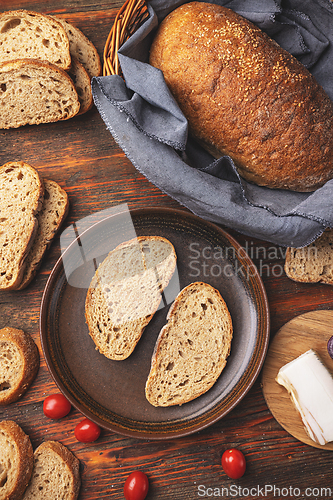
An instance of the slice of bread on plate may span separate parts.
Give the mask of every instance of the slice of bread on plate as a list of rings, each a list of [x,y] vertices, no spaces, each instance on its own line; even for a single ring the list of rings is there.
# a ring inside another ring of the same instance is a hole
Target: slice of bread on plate
[[[35,125],[69,119],[76,115],[80,109],[80,102],[73,81],[65,71],[48,62],[35,59],[18,59],[0,64],[0,104],[1,108],[0,129],[16,128],[26,125]]]
[[[36,274],[41,264],[42,260],[54,237],[61,226],[68,213],[69,207],[69,201],[67,193],[53,180],[44,179],[44,199],[42,207],[40,211],[37,215],[38,227],[34,241],[26,259],[25,270],[21,282],[15,289],[22,290],[28,286]]]
[[[0,13],[0,59],[2,63],[11,60],[28,58],[45,60],[63,69],[68,69],[71,64],[71,59],[68,36],[61,23],[56,18],[39,13],[23,9]]]
[[[78,496],[81,482],[79,468],[79,461],[70,450],[59,442],[55,441],[45,441],[34,451],[34,464],[33,471],[30,483],[23,497],[23,500],[76,500]]]
[[[0,290],[10,290],[15,288],[21,281],[24,270],[25,260],[29,252],[36,234],[38,225],[36,217],[42,206],[44,191],[43,183],[37,171],[29,165],[23,162],[9,162],[0,167]]]
[[[37,346],[30,335],[22,330],[10,327],[6,327],[0,330],[0,406],[5,406],[18,400],[28,389],[36,377],[39,367],[39,352]]]
[[[287,249],[284,268],[288,277],[294,281],[308,283],[316,283],[320,282],[333,285],[333,229],[326,229],[322,235],[309,245],[301,248],[294,248],[290,247]]]
[[[9,420],[5,420],[0,423],[0,500],[20,500],[30,480],[33,468],[33,449],[30,439],[16,422]]]
[[[219,291],[207,283],[195,282],[184,288],[178,295],[169,310],[167,318],[168,322],[162,329],[157,340],[152,358],[150,373],[147,379],[145,392],[147,400],[154,406],[168,407],[174,405],[181,405],[194,399],[205,393],[215,384],[226,364],[226,360],[230,352],[233,333],[232,320],[227,306]]]
[[[172,243],[165,238],[157,236],[139,236],[139,237],[121,244],[111,251],[98,268],[91,282],[87,293],[85,307],[85,314],[90,336],[93,340],[97,349],[109,359],[122,360],[130,356],[142,335],[145,328],[159,307],[162,296],[162,291],[168,284],[176,268],[176,254]]]
[[[84,34],[81,30],[63,18],[55,17],[62,25],[66,32],[69,40],[71,55],[81,63],[87,71],[90,77],[99,76],[101,75],[102,69],[100,58],[97,50],[94,45]]]

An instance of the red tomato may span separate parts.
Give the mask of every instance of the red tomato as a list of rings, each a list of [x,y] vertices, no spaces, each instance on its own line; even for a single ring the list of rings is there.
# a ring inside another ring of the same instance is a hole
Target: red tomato
[[[59,393],[60,394],[53,394],[49,396],[44,400],[43,405],[43,411],[45,415],[49,418],[54,419],[59,419],[65,417],[69,413],[71,409],[71,405],[64,395]]]
[[[144,500],[148,492],[149,487],[149,483],[148,478],[144,472],[137,470],[129,475],[125,482],[124,489],[124,495],[126,500]]]
[[[223,453],[221,461],[223,469],[228,476],[233,479],[237,479],[243,476],[245,472],[246,468],[246,462],[245,458],[243,454],[240,450],[233,448],[227,450]]]
[[[74,433],[77,440],[84,443],[92,442],[98,439],[100,435],[101,431],[100,427],[98,425],[86,418],[85,417],[75,428]]]

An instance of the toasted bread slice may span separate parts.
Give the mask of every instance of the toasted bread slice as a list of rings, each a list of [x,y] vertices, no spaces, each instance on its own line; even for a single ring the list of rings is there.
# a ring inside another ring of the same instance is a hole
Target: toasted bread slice
[[[81,482],[79,468],[79,461],[67,447],[56,441],[45,441],[35,450],[34,457],[34,466],[31,481],[23,497],[23,500],[76,500],[78,496]]]
[[[55,18],[35,12],[22,9],[0,13],[0,58],[1,62],[28,58],[45,60],[56,65],[63,69],[68,69],[71,64],[71,59],[68,36],[61,23]]]
[[[23,431],[20,426],[13,421],[9,420],[5,420],[0,423],[0,500],[20,500],[30,480],[33,468],[33,449],[30,439]]]
[[[39,352],[37,347],[31,336],[22,330],[14,328],[6,327],[0,330],[0,405],[7,405],[18,400],[27,390],[35,378],[39,368]]]
[[[23,162],[10,162],[0,167],[0,289],[5,290],[10,290],[15,288],[21,282],[24,270],[25,260],[31,247],[36,234],[38,225],[36,216],[42,206],[44,191],[43,183],[37,171],[29,165]]]
[[[205,393],[213,386],[220,375],[226,364],[226,360],[230,352],[233,330],[231,317],[225,301],[217,290],[207,283],[197,282],[187,286],[179,293],[169,311],[167,316],[168,322],[162,329],[157,340],[153,354],[151,368],[146,384],[146,397],[152,405],[165,407],[173,405],[181,405],[194,399]]]
[[[32,246],[27,256],[25,270],[21,283],[16,289],[20,290],[26,288],[35,276],[41,264],[43,256],[49,247],[55,235],[61,226],[68,213],[69,207],[69,201],[67,193],[53,180],[44,179],[44,199],[42,207],[37,216],[38,222],[38,229]]]
[[[333,229],[327,229],[318,239],[309,245],[301,248],[294,248],[290,247],[287,249],[284,268],[286,273],[289,278],[297,282],[312,283],[316,283],[321,282],[327,284],[333,285]]]
[[[133,351],[142,335],[145,328],[158,308],[162,297],[161,292],[167,285],[175,270],[176,264],[176,255],[173,245],[167,239],[156,236],[141,236],[120,245],[110,252],[98,268],[92,280],[87,293],[85,308],[86,321],[89,329],[89,333],[95,343],[97,349],[108,358],[116,360],[126,359]]]
[[[90,78],[101,75],[102,68],[100,58],[96,48],[92,42],[85,36],[81,30],[63,18],[55,17],[62,25],[69,39],[71,56],[77,59],[82,64],[89,74]]]
[[[1,106],[0,123],[0,129],[17,128],[28,124],[35,125],[69,119],[76,115],[80,109],[80,102],[73,81],[65,71],[50,63],[44,61],[32,59],[19,59],[0,64],[0,102]]]

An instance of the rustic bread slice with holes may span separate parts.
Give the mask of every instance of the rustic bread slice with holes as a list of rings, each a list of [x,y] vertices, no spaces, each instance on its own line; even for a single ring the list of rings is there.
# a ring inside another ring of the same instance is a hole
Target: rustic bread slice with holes
[[[73,81],[65,71],[50,63],[43,61],[31,59],[21,59],[0,64],[0,129],[15,128],[29,124],[33,125],[69,119],[76,115],[80,109],[80,102]]]
[[[141,236],[137,238],[121,244],[111,251],[98,268],[92,280],[87,293],[85,308],[85,314],[90,336],[93,340],[97,349],[109,359],[120,360],[126,359],[133,351],[147,325],[160,305],[162,290],[166,288],[175,270],[176,264],[176,254],[172,243],[165,238],[157,236]]]
[[[10,327],[6,327],[0,330],[0,405],[4,406],[16,401],[26,392],[36,377],[39,367],[39,352],[37,347],[31,336],[22,330]]]
[[[26,259],[25,265],[25,269],[22,280],[16,289],[21,290],[27,287],[35,276],[41,264],[42,260],[54,237],[59,230],[68,213],[69,207],[69,200],[66,191],[53,180],[44,179],[44,199],[41,210],[37,215],[38,225],[38,229],[31,248]]]
[[[30,480],[33,468],[33,449],[30,439],[16,422],[9,420],[5,420],[0,423],[0,500],[20,500]]]
[[[288,277],[294,281],[308,283],[316,283],[320,282],[333,285],[333,229],[327,229],[322,235],[309,245],[301,248],[294,248],[290,247],[287,249],[284,268]]]
[[[89,75],[84,67],[76,58],[72,57],[72,66],[67,72],[73,81],[80,103],[80,109],[77,115],[81,115],[88,111],[92,107],[93,103],[93,99],[91,87],[91,81]]]
[[[71,55],[81,63],[87,71],[90,77],[99,76],[101,75],[102,69],[100,58],[97,50],[94,45],[84,34],[81,30],[63,18],[55,17],[62,25],[65,30],[69,40]]]
[[[34,457],[34,467],[30,483],[24,495],[22,500],[76,500],[79,494],[81,482],[79,468],[79,461],[69,449],[59,442],[55,441],[45,441],[35,450]]]
[[[0,58],[1,62],[28,58],[45,60],[56,65],[63,69],[68,69],[71,64],[71,59],[69,42],[68,37],[61,23],[56,18],[39,13],[27,10],[15,10],[5,12],[0,15]]]
[[[18,286],[22,279],[24,270],[25,260],[33,243],[34,238],[36,234],[38,224],[36,216],[42,206],[44,191],[43,183],[37,171],[29,165],[23,162],[9,162],[0,167],[0,289],[5,290],[11,290]]]
[[[194,399],[205,393],[215,384],[226,364],[226,360],[230,352],[233,333],[232,320],[227,306],[219,291],[207,283],[196,282],[187,286],[178,294],[167,315],[168,322],[162,329],[157,340],[153,354],[150,372],[146,384],[146,398],[152,405],[164,407],[175,405],[181,405]]]

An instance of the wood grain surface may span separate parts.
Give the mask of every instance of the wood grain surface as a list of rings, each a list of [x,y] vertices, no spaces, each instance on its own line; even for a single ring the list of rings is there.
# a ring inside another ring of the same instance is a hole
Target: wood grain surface
[[[82,444],[75,439],[74,428],[83,416],[74,409],[63,420],[53,421],[43,416],[42,403],[46,396],[58,390],[51,377],[42,355],[39,333],[39,312],[43,291],[48,277],[60,254],[59,236],[46,255],[37,277],[25,291],[0,293],[0,328],[10,326],[23,329],[32,335],[41,352],[41,366],[34,384],[20,401],[0,410],[0,420],[13,419],[28,433],[35,448],[46,439],[59,440],[79,458],[81,464],[82,484],[79,500],[122,499],[124,482],[129,473],[140,468],[149,476],[150,486],[147,500],[179,500],[227,496],[235,498],[302,498],[306,495],[318,498],[333,496],[331,452],[310,446],[294,438],[275,420],[263,397],[260,377],[240,404],[225,417],[208,428],[191,436],[160,442],[127,438],[104,430],[99,440],[91,444]],[[86,114],[64,122],[0,131],[0,164],[14,160],[23,160],[37,168],[41,175],[57,181],[68,193],[71,206],[65,227],[91,214],[126,202],[130,209],[155,206],[177,208],[183,208],[145,179],[132,165],[107,131],[98,111],[94,108]],[[297,316],[310,311],[333,309],[333,289],[330,285],[296,283],[287,278],[283,270],[285,249],[240,234],[225,227],[247,251],[257,267],[267,290],[271,316],[271,339],[284,324]],[[122,2],[107,0],[1,0],[0,11],[23,8],[62,16],[78,26],[93,41],[101,56],[113,19]],[[247,462],[246,474],[239,480],[229,479],[221,468],[221,456],[224,450],[235,446],[244,452]],[[331,492],[320,489],[331,487]]]
[[[313,311],[298,316],[282,326],[271,342],[262,372],[262,387],[264,396],[269,408],[276,419],[292,436],[309,445],[328,450],[333,450],[333,443],[328,443],[323,446],[313,441],[306,433],[299,414],[292,403],[287,390],[276,382],[276,377],[281,367],[293,360],[310,349],[313,349],[319,356],[327,368],[333,375],[333,361],[328,353],[327,347],[327,343],[332,335],[333,311]]]

